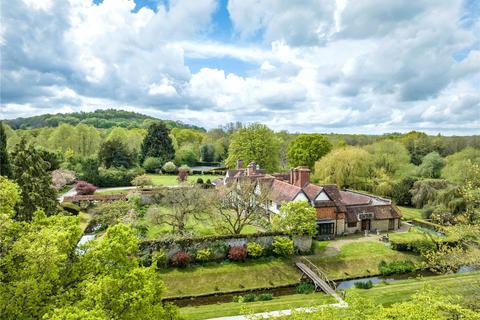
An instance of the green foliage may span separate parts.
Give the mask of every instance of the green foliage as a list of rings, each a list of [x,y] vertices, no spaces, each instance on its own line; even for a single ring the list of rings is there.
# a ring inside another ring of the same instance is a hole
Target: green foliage
[[[174,162],[168,161],[170,162],[167,162],[163,165],[162,170],[167,173],[175,173],[177,169],[177,167]]]
[[[147,134],[144,139],[141,148],[140,160],[143,162],[147,157],[155,157],[160,159],[161,163],[164,163],[173,159],[175,155],[175,151],[173,146],[172,141],[169,135],[169,131],[163,122],[158,122],[150,125]]]
[[[215,146],[211,144],[202,144],[200,147],[200,160],[203,162],[211,162],[215,161]]]
[[[125,168],[129,168],[133,166],[135,161],[134,157],[123,143],[122,141],[118,140],[106,140],[100,147],[99,155],[98,156],[100,163],[108,169],[111,167],[119,168],[121,167]]]
[[[95,221],[104,225],[112,226],[130,219],[127,216],[133,214],[133,207],[131,203],[127,201],[123,200],[118,200],[116,201],[103,203],[98,206],[95,210],[94,217]]]
[[[396,204],[404,206],[412,206],[412,195],[410,191],[413,187],[415,182],[420,179],[416,177],[408,176],[398,181],[393,184],[392,191],[390,195]]]
[[[413,167],[410,163],[410,156],[405,146],[399,142],[391,140],[384,140],[368,145],[363,148],[370,153],[373,167],[377,170],[383,170],[388,176],[395,177],[402,176],[412,171]]]
[[[80,213],[81,209],[78,205],[76,205],[70,202],[62,202],[61,205],[62,209],[74,215],[78,215]]]
[[[153,257],[152,257],[154,264],[158,268],[160,269],[165,268],[167,267],[168,259],[168,258],[167,254],[163,251],[159,250],[161,251],[156,251],[153,253]]]
[[[269,301],[273,299],[273,294],[269,293],[261,293],[263,294],[259,294],[257,298],[257,301]]]
[[[288,162],[292,167],[301,166],[307,166],[311,169],[313,169],[315,162],[321,158],[329,152],[332,148],[332,146],[328,140],[323,135],[317,134],[301,134],[294,140],[288,145],[287,152],[287,156]]]
[[[372,164],[371,155],[366,151],[358,147],[348,147],[334,150],[315,163],[315,178],[316,178],[325,183],[332,183],[336,184],[341,188],[367,189]]]
[[[143,165],[144,169],[148,172],[153,173],[162,168],[162,163],[160,158],[152,157],[148,157],[144,160]]]
[[[57,205],[56,193],[51,186],[51,177],[47,170],[49,165],[42,159],[40,153],[31,145],[27,146],[26,142],[23,138],[20,143],[16,145],[12,155],[12,177],[21,189],[21,193],[22,199],[18,206],[16,219],[21,220],[30,221],[34,212],[38,209],[44,210],[47,215],[55,214],[58,210]]]
[[[143,175],[136,176],[131,182],[132,185],[142,188],[146,186],[150,186],[153,185],[153,182],[151,178],[147,175],[143,174]]]
[[[4,176],[9,177],[12,175],[11,170],[9,158],[7,150],[7,137],[4,128],[3,122],[0,121],[0,176]]]
[[[246,247],[247,249],[247,253],[249,257],[256,258],[261,257],[263,253],[263,249],[262,245],[256,242],[249,242]]]
[[[399,274],[415,272],[416,268],[413,262],[409,260],[401,261],[396,261],[390,262],[388,263],[382,260],[379,264],[378,267],[379,270],[382,275]]]
[[[438,152],[431,152],[423,157],[422,162],[418,169],[418,174],[423,177],[432,178],[439,178],[443,167],[445,162]]]
[[[274,253],[279,256],[289,256],[293,254],[294,250],[294,245],[292,240],[286,237],[282,237],[278,236],[274,237],[273,244],[272,243]]]
[[[373,284],[371,280],[367,280],[369,281],[362,281],[354,282],[354,284],[355,288],[362,289],[369,289],[373,287]]]
[[[224,163],[230,168],[235,167],[237,159],[241,159],[247,163],[254,161],[263,168],[270,172],[276,171],[279,165],[279,160],[278,156],[279,152],[279,143],[275,136],[274,132],[264,125],[255,123],[239,129],[232,134],[227,158]]]
[[[203,248],[205,249],[201,249],[196,252],[195,258],[197,261],[204,262],[209,261],[213,259],[214,255],[211,249],[207,248]]]
[[[199,158],[197,147],[189,144],[190,145],[185,145],[181,147],[176,151],[175,160],[176,163],[189,165],[191,166],[195,165],[198,160],[198,156]]]
[[[20,189],[18,185],[14,182],[3,176],[0,176],[0,215],[5,215],[8,217],[13,217],[15,214],[14,208],[21,198],[20,193]]]
[[[314,292],[315,290],[315,286],[310,282],[300,282],[296,287],[296,292],[299,294],[310,294]]]
[[[114,187],[129,186],[132,180],[136,177],[143,174],[144,172],[142,168],[133,168],[129,169],[121,168],[115,168],[113,167],[108,169],[101,167],[98,170],[97,185],[101,187]]]
[[[317,227],[316,223],[317,219],[316,211],[307,201],[292,201],[294,202],[289,202],[282,205],[279,214],[274,216],[272,223],[273,223],[274,230],[279,230],[287,233],[293,236],[311,236],[315,235],[317,231]]]
[[[421,208],[425,205],[429,203],[434,202],[437,198],[439,190],[447,188],[450,184],[448,181],[440,179],[426,179],[424,180],[420,180],[414,183],[413,187],[411,190],[412,198],[411,200],[413,205],[417,208]]]
[[[256,295],[252,293],[251,293],[244,295],[242,301],[245,302],[254,302],[256,299]]]
[[[468,147],[459,152],[453,154],[445,158],[446,163],[441,173],[442,177],[448,180],[458,184],[462,184],[467,180],[472,180],[472,166],[475,164],[480,165],[480,149],[476,148]]]
[[[420,165],[424,156],[435,150],[435,147],[432,142],[426,134],[422,132],[411,131],[401,138],[402,142],[404,143],[410,154],[411,162],[416,165]]]

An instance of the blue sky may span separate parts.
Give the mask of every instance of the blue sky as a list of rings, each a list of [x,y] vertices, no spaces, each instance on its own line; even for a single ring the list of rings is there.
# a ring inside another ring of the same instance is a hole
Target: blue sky
[[[316,132],[381,133],[396,131],[422,130],[434,134],[471,134],[480,132],[480,0],[420,0],[416,1],[330,0],[281,1],[277,0],[67,0],[20,0],[2,3],[0,38],[1,58],[0,119],[46,113],[84,111],[112,107],[135,111],[163,118],[180,120],[210,128],[232,121],[262,122],[277,130]]]

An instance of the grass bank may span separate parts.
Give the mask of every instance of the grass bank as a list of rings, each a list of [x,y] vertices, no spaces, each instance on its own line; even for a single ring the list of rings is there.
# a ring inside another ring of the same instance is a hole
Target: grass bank
[[[420,209],[409,207],[397,206],[400,210],[401,211],[403,220],[422,219],[422,210]]]

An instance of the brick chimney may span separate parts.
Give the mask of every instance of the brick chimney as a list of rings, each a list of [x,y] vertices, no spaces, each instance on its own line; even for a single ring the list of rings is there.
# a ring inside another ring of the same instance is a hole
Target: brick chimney
[[[247,167],[247,176],[251,176],[255,174],[256,168],[256,163],[253,161],[251,161]]]
[[[294,169],[294,182],[293,184],[297,186],[302,188],[306,186],[310,181],[310,169],[305,166],[301,166]]]
[[[236,161],[236,169],[241,169],[243,166],[243,160],[239,159]]]

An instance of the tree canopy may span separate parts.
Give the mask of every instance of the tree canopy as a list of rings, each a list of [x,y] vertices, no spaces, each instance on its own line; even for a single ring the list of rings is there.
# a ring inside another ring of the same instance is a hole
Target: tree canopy
[[[303,134],[300,135],[288,145],[287,152],[287,156],[288,162],[292,167],[301,166],[307,166],[311,169],[314,169],[314,163],[328,153],[332,148],[331,143],[323,135],[319,134]]]
[[[277,170],[279,166],[279,160],[278,156],[279,152],[279,143],[273,131],[263,124],[254,123],[246,127],[239,129],[232,134],[227,158],[225,162],[228,167],[234,167],[237,160],[241,159],[247,164],[254,160],[262,168],[270,172]]]
[[[0,175],[7,176],[7,177],[11,176],[11,170],[9,158],[7,150],[7,138],[6,133],[4,129],[3,122],[0,122]]]
[[[173,159],[175,155],[175,151],[172,142],[172,140],[169,135],[169,131],[163,122],[153,123],[148,129],[148,131],[143,141],[141,149],[140,159],[142,163],[147,157],[155,157],[160,159],[162,163],[164,163]]]
[[[274,216],[274,218],[272,222],[275,229],[286,232],[293,236],[312,236],[316,234],[317,230],[317,218],[316,211],[307,201],[293,201],[281,205],[279,214]]]

